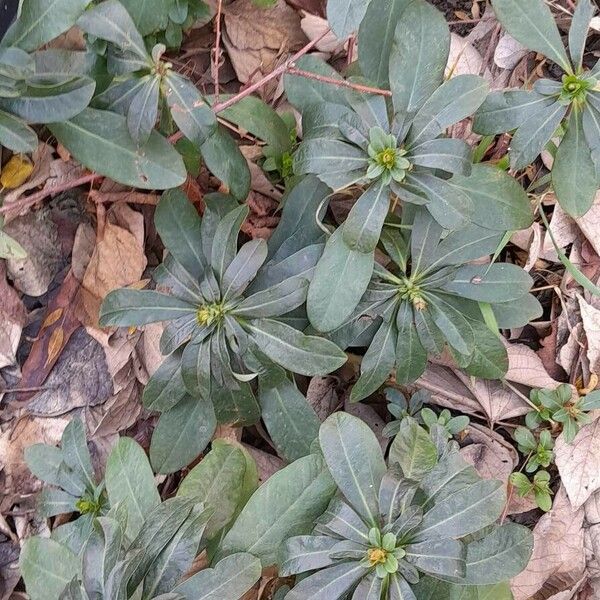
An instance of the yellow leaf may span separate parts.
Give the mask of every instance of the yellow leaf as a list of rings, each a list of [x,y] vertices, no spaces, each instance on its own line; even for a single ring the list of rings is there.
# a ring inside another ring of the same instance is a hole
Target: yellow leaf
[[[52,332],[48,345],[48,356],[46,362],[44,366],[46,367],[50,364],[56,359],[62,348],[64,337],[64,333],[61,327],[59,327]]]
[[[53,324],[61,318],[63,314],[64,310],[63,308],[59,307],[47,316],[42,325],[41,329],[47,328]]]
[[[0,176],[0,184],[6,189],[14,189],[22,185],[30,176],[34,168],[32,161],[27,156],[19,154],[14,154],[4,167]]]

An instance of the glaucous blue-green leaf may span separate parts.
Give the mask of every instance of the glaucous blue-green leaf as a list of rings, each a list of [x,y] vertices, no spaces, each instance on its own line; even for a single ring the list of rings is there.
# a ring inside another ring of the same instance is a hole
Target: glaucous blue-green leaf
[[[407,159],[413,164],[434,169],[439,169],[451,173],[455,173],[465,175],[469,175],[471,170],[471,148],[462,140],[446,138],[439,138],[420,142],[416,145],[411,147]]]
[[[212,448],[206,455],[188,474],[184,479],[178,489],[177,495],[192,497],[195,501],[203,503],[206,508],[214,511],[207,524],[206,535],[210,539],[231,521],[237,510],[242,497],[242,484],[247,468],[247,460],[243,451],[234,444],[226,440],[218,439],[212,442]]]
[[[491,306],[498,325],[499,329],[507,329],[526,326],[529,323],[536,320],[542,316],[543,312],[543,308],[538,300],[531,294],[527,294],[519,299],[504,303],[496,303]]]
[[[238,427],[256,424],[260,419],[261,414],[260,407],[249,383],[245,382],[238,382],[239,389],[235,390],[224,387],[224,386],[212,391],[211,399],[214,406],[217,421],[221,424],[227,424]]]
[[[162,196],[156,208],[154,219],[155,225],[163,243],[173,257],[192,275],[198,278],[202,277],[206,264],[206,260],[201,249],[201,220],[193,205],[181,189],[166,191]]]
[[[5,111],[0,111],[0,144],[5,147],[14,152],[25,153],[32,152],[36,149],[38,141],[36,133],[21,119]]]
[[[592,157],[591,151],[586,139],[583,127],[582,112],[574,107],[570,115],[567,130],[557,150],[552,171],[552,183],[560,205],[571,217],[578,217],[584,215],[592,206],[598,185],[595,166]]]
[[[39,495],[37,499],[37,509],[40,515],[47,518],[62,514],[66,514],[74,512],[77,510],[76,506],[77,498],[61,490],[49,488],[44,488]]]
[[[141,145],[146,143],[157,121],[159,105],[160,77],[155,75],[149,75],[144,78],[144,83],[132,99],[127,114],[127,124],[129,132],[133,140]]]
[[[217,423],[212,403],[203,399],[186,396],[173,407],[161,414],[153,434],[150,449],[150,461],[155,472],[166,474],[176,472],[189,464],[206,448],[215,430]]]
[[[318,436],[320,422],[314,410],[310,405],[305,397],[290,380],[287,378],[278,385],[274,386],[261,385],[258,397],[262,411],[262,418],[272,440],[280,455],[289,462],[310,454],[311,445]]]
[[[209,397],[212,385],[211,370],[211,351],[210,336],[206,339],[200,337],[197,339],[193,338],[190,343],[185,346],[182,357],[182,376],[186,387],[190,394],[194,397],[206,399]]]
[[[120,438],[108,457],[105,476],[106,488],[111,506],[122,503],[127,513],[127,535],[131,538],[135,537],[139,532],[150,511],[160,504],[160,498],[154,480],[154,476],[148,459],[143,449],[131,438]]]
[[[199,327],[196,315],[191,313],[167,323],[159,342],[159,346],[160,350],[163,355],[169,355],[180,347],[191,338],[194,333]]]
[[[461,365],[467,373],[473,376],[488,379],[502,379],[508,370],[508,357],[506,349],[497,333],[490,330],[486,324],[481,321],[475,321],[471,320],[470,324],[474,332],[476,343],[473,348],[473,352],[465,363]]]
[[[169,72],[164,82],[165,98],[170,109],[173,119],[183,134],[193,143],[200,148],[209,137],[216,132],[217,126],[216,116],[190,80],[173,72]]]
[[[287,313],[301,305],[305,301],[308,289],[308,279],[287,279],[281,283],[251,295],[246,298],[234,308],[233,313],[240,317],[266,318],[271,317],[280,316]]]
[[[422,344],[419,338],[418,333],[413,321],[413,309],[410,303],[404,301],[398,309],[397,318],[397,342],[395,351],[396,359],[396,379],[397,383],[402,384],[412,383],[422,375],[427,365],[427,353]]]
[[[389,87],[389,61],[396,25],[403,11],[411,0],[371,0],[367,7],[365,16],[360,25],[358,37],[360,41],[359,48],[359,64],[362,72],[377,86],[387,88]]]
[[[533,211],[525,190],[516,180],[505,172],[491,165],[481,164],[472,165],[470,176],[455,175],[452,179],[452,183],[473,199],[473,211],[471,215],[471,220],[478,225],[487,229],[497,231],[504,231],[524,229],[530,226],[533,220]],[[481,256],[490,252],[484,252]]]
[[[103,174],[122,184],[145,189],[168,189],[184,184],[187,175],[182,158],[166,139],[154,131],[145,145],[138,147],[131,138],[128,131],[125,117],[115,113],[88,108],[69,121],[51,124],[49,128],[62,144],[72,153],[75,158],[88,168]]]
[[[244,200],[250,189],[250,172],[246,160],[233,139],[222,127],[218,127],[200,147],[202,157],[208,169],[229,188],[229,193],[238,200]]]
[[[63,460],[65,464],[79,475],[89,491],[95,489],[94,472],[90,454],[88,449],[85,428],[82,421],[78,418],[71,421],[66,427],[61,438],[61,445]]]
[[[88,77],[79,77],[61,85],[46,86],[30,83],[20,96],[15,98],[4,98],[0,103],[1,107],[28,122],[39,123],[50,123],[67,120],[77,115],[87,107],[93,95],[96,83]]]
[[[395,437],[390,448],[389,459],[390,465],[399,463],[405,477],[419,481],[436,466],[438,457],[436,446],[426,430],[419,425],[413,418],[407,417],[402,420],[399,433]]]
[[[427,539],[421,542],[412,543],[406,546],[406,557],[407,561],[413,564],[418,570],[434,576],[455,578],[463,575],[465,571],[465,549],[464,544],[457,540],[439,536],[441,539]]]
[[[497,91],[490,93],[475,115],[473,126],[474,131],[481,134],[490,135],[501,133],[515,129],[542,109],[553,104],[556,100],[533,91],[515,90]]]
[[[130,14],[137,28],[141,34],[145,36],[156,31],[167,28],[169,12],[175,0],[145,0],[141,2],[137,0],[120,0]]]
[[[351,561],[332,566],[317,572],[302,580],[285,596],[285,600],[340,600],[345,597],[370,570],[358,561]]]
[[[334,330],[341,325],[351,316],[368,286],[373,270],[374,253],[363,253],[352,250],[343,242],[343,228],[338,228],[332,235],[326,245],[322,256],[316,268],[309,290],[307,300],[307,312],[312,325],[318,330],[325,332]]]
[[[351,250],[363,253],[371,253],[377,245],[381,231],[389,210],[390,198],[389,188],[381,178],[371,185],[360,197],[354,205],[342,227],[343,231],[343,241]]]
[[[443,597],[446,600],[514,600],[514,598],[508,582],[487,586],[464,586],[443,581],[433,577],[423,577],[413,588],[416,600],[438,600]]]
[[[50,539],[38,537],[32,537],[24,541],[19,558],[19,565],[29,598],[33,600],[47,600],[51,598],[58,598],[62,591],[80,571],[80,561],[78,557],[65,547]]]
[[[281,556],[279,563],[279,572],[282,577],[330,566],[333,562],[329,555],[332,548],[339,540],[329,536],[308,535],[304,536],[295,536],[285,541],[285,545],[282,549]]]
[[[502,513],[507,494],[501,481],[489,480],[482,480],[464,487],[440,500],[424,515],[422,523],[419,529],[418,538],[423,540],[439,537],[444,537],[458,538],[480,530],[496,521]]]
[[[249,209],[247,205],[241,205],[225,215],[216,227],[212,243],[211,260],[211,264],[218,278],[222,279],[224,274],[236,255],[237,249],[237,241],[241,225],[248,215]]]
[[[347,105],[345,93],[339,88],[330,84],[286,73],[284,80],[286,95],[290,103],[302,112],[311,105],[336,104]],[[298,68],[319,75],[341,80],[342,78],[337,71],[322,59],[312,55],[300,57],[296,64]]]
[[[173,592],[178,594],[186,600],[237,600],[247,592],[260,577],[262,569],[260,560],[248,553],[237,553],[220,560],[214,567],[202,570],[175,587]]]
[[[86,33],[95,37],[112,43],[125,52],[131,52],[139,58],[148,62],[148,66],[152,65],[142,37],[129,13],[119,0],[107,0],[94,6],[85,12],[77,22],[78,26]],[[138,4],[145,5],[146,1]]]
[[[279,153],[283,153],[290,150],[292,146],[292,141],[289,130],[286,124],[276,111],[258,97],[249,96],[242,99],[231,106],[220,112],[220,117],[237,125],[267,143]],[[227,96],[221,96],[221,100],[226,100]]]
[[[39,479],[49,484],[59,486],[60,482],[59,470],[63,459],[62,450],[58,448],[41,443],[30,445],[24,449],[24,456],[27,466],[33,475]]]
[[[327,5],[327,18],[332,30],[341,39],[345,38],[358,29],[367,9],[368,0],[328,0]]]
[[[517,0],[493,0],[492,5],[498,19],[510,34],[528,49],[541,53],[559,65],[567,72],[572,72],[571,65],[561,39],[560,33],[549,8],[542,0],[528,0],[524,2]]]
[[[305,140],[300,146],[294,156],[294,172],[300,175],[315,174],[330,187],[335,190],[344,188],[364,178],[368,167],[368,154],[360,148],[340,140],[324,138]]]
[[[444,16],[434,7],[423,0],[415,0],[404,10],[396,27],[391,51],[389,75],[394,107],[397,113],[416,113],[442,83],[450,47],[450,32]]]
[[[433,321],[444,336],[448,344],[461,354],[471,354],[475,341],[472,329],[469,323],[462,313],[454,307],[451,303],[447,302],[441,294],[426,294],[426,300],[428,303],[428,309],[431,314]]]
[[[516,169],[524,168],[536,159],[549,141],[565,115],[568,107],[558,102],[549,106],[543,107],[521,124],[513,137],[510,148],[510,154],[511,168]]]
[[[379,486],[386,471],[385,463],[378,440],[369,427],[359,419],[347,413],[338,412],[328,418],[321,427],[319,433],[319,442],[328,468],[338,487],[346,499],[361,516],[374,526],[377,524]]]
[[[335,491],[335,485],[320,456],[316,455],[309,455],[298,460],[271,476],[252,496],[223,540],[220,553],[226,555],[240,551],[248,552],[260,558],[263,565],[271,565],[276,563],[280,545],[291,536],[305,534],[311,530],[317,517],[323,513]]]
[[[362,400],[376,391],[388,378],[394,366],[396,356],[397,330],[392,319],[381,324],[361,362],[361,375],[351,391],[350,400],[354,402]]]
[[[533,281],[530,275],[518,266],[507,263],[496,263],[491,265],[464,265],[460,267],[451,282],[444,284],[443,289],[464,298],[473,300],[493,303],[500,302],[507,302],[521,297],[531,289]]]
[[[149,410],[162,412],[168,410],[177,404],[186,395],[186,391],[181,372],[181,351],[168,355],[151,377],[144,389],[142,399],[144,406]]]
[[[587,36],[591,21],[595,12],[595,8],[591,0],[579,0],[575,9],[569,32],[569,52],[574,69],[577,73],[581,69]]]
[[[138,290],[123,288],[114,291],[107,295],[102,304],[100,314],[100,322],[103,327],[110,326],[138,326],[158,321],[175,319],[184,315],[195,313],[197,309],[192,305],[177,298],[149,290]]]
[[[421,141],[433,139],[442,134],[450,126],[473,114],[482,104],[486,98],[489,90],[489,85],[484,78],[474,75],[467,74],[453,77],[445,82],[427,99],[414,118],[409,134],[408,141],[413,146]]]
[[[533,535],[526,527],[513,523],[508,522],[496,528],[489,534],[481,540],[471,542],[467,548],[465,584],[470,585],[489,585],[503,582],[519,574],[527,566],[533,550]]]
[[[223,275],[221,286],[221,290],[223,295],[223,299],[227,300],[242,293],[254,278],[266,259],[268,250],[266,241],[260,239],[255,239],[244,244],[228,266]]]
[[[94,107],[99,108],[118,113],[125,116],[134,97],[144,84],[144,76],[141,77],[131,77],[121,81],[111,83],[106,90],[96,95],[92,102]]]
[[[342,351],[331,341],[315,336],[307,335],[281,322],[269,319],[257,319],[247,323],[245,327],[260,350],[274,362],[296,373],[311,376],[329,374],[342,366],[347,360],[346,354]]]
[[[88,5],[88,0],[24,0],[20,5],[20,12],[18,17],[7,31],[2,40],[2,46],[15,46],[27,51],[33,51],[57,37],[72,27]]]

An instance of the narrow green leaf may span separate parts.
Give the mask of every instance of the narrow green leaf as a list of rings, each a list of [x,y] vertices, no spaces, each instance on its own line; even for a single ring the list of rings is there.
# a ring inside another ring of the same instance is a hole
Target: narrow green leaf
[[[7,112],[0,111],[0,144],[5,147],[14,152],[25,153],[32,152],[36,149],[38,141],[36,133],[21,119]]]
[[[82,421],[78,418],[71,421],[66,427],[62,435],[61,444],[63,459],[65,464],[77,473],[85,484],[88,490],[94,490],[96,486],[91,458],[87,445],[86,432]]]
[[[237,241],[240,229],[243,222],[248,215],[249,209],[247,205],[241,205],[228,213],[224,216],[217,226],[212,243],[211,260],[211,264],[217,277],[222,281],[225,273],[235,257],[237,249]]]
[[[141,34],[145,36],[156,31],[163,30],[167,27],[169,11],[174,2],[171,0],[120,0],[131,16]]]
[[[394,439],[390,448],[389,460],[390,464],[399,464],[405,477],[419,481],[436,466],[438,457],[436,445],[427,432],[413,418],[407,417],[402,420],[399,432]]]
[[[342,598],[346,598],[348,594],[364,576],[368,575],[369,569],[358,561],[352,561],[338,564],[316,572],[298,583],[286,596],[286,600],[326,600],[338,600]]]
[[[131,101],[127,115],[127,124],[129,132],[133,140],[139,144],[145,144],[148,140],[156,124],[158,116],[159,102],[160,76],[147,76],[143,86],[137,92]]]
[[[358,29],[367,9],[368,1],[362,0],[328,0],[327,5],[327,17],[329,24],[336,35],[341,39],[345,38]]]
[[[221,288],[224,300],[240,295],[254,278],[266,259],[268,250],[266,241],[260,239],[256,239],[244,244],[228,266],[224,273]]]
[[[581,69],[586,42],[590,24],[595,12],[595,8],[591,0],[579,0],[575,9],[569,32],[569,51],[574,69],[577,73]]]
[[[396,365],[396,383],[401,384],[412,383],[422,375],[427,365],[427,353],[419,339],[418,333],[414,324],[413,309],[411,305],[407,302],[403,302],[400,306],[397,316],[397,342],[395,351]]]

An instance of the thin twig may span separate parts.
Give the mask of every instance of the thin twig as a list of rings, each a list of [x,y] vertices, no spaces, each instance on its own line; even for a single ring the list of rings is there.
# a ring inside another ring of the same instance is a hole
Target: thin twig
[[[222,0],[218,0],[217,6],[216,23],[216,36],[213,54],[213,70],[214,92],[217,102],[219,98],[219,87],[220,89],[219,80],[220,59],[221,49],[220,51],[221,42],[221,24]]]
[[[260,89],[267,83],[283,74],[300,58],[310,51],[314,47],[329,33],[329,28],[319,36],[308,43],[294,55],[260,80],[223,102],[214,105],[213,110],[216,114],[231,106]]]
[[[360,92],[388,96],[392,96],[392,91],[354,83],[341,79],[336,79],[299,69],[291,65],[287,68],[286,72],[290,74],[299,76],[340,87],[350,88]]]
[[[104,177],[96,173],[92,173],[73,180],[68,181],[58,185],[45,188],[38,192],[22,198],[5,206],[0,206],[0,215],[12,211],[18,211],[33,205],[49,196],[64,192],[69,190],[95,181]]]

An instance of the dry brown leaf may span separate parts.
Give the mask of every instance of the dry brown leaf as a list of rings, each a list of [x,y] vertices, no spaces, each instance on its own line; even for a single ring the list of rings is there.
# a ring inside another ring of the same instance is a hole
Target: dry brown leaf
[[[18,294],[8,283],[6,279],[6,269],[4,263],[0,261],[0,369],[4,367],[11,366],[16,363],[16,354],[23,327],[27,320],[27,312]]]
[[[532,556],[528,565],[524,571],[511,581],[511,586],[515,600],[526,600],[546,598],[551,594],[537,596],[538,592],[547,586],[554,593],[568,589],[581,579],[586,565],[584,545],[583,510],[575,510],[570,503],[564,488],[560,488],[555,498],[552,510],[541,517],[534,529],[534,547]]]
[[[507,349],[509,361],[509,368],[505,378],[512,382],[519,383],[534,388],[555,388],[561,383],[553,379],[547,372],[539,356],[530,348],[521,344],[508,344]]]
[[[452,32],[450,50],[446,71],[446,77],[468,74],[480,75],[483,65],[483,60],[481,55],[468,40]],[[486,79],[491,80],[491,75],[487,67],[483,75]]]
[[[313,377],[310,381],[306,395],[308,402],[315,411],[320,420],[323,421],[336,409],[339,404],[339,398],[336,389],[336,379],[333,377]]]
[[[311,41],[320,37],[328,30],[324,37],[316,44],[315,48],[321,52],[329,54],[334,54],[343,50],[346,44],[346,40],[340,40],[330,28],[327,20],[319,16],[308,13],[305,13],[301,22],[301,27],[307,38]]]
[[[586,341],[587,339],[587,355],[590,365],[590,370],[595,373],[600,373],[600,310],[588,303],[581,295],[577,295]]]
[[[600,236],[597,234],[600,230],[600,192],[597,192],[593,205],[588,212],[576,219],[576,223],[594,249],[596,254],[600,255]]]
[[[497,66],[501,68],[510,70],[514,69],[521,60],[526,56],[529,51],[509,34],[505,33],[500,39],[494,51],[494,61]]]
[[[555,460],[563,483],[573,507],[577,509],[582,506],[594,492],[600,488],[600,419],[597,418],[594,422],[582,427],[571,444],[565,442],[562,435],[558,437],[555,447]]]
[[[243,444],[244,447],[255,461],[257,466],[259,482],[261,485],[270,477],[285,466],[285,462],[276,456],[249,445]]]

